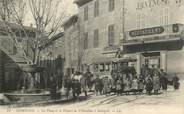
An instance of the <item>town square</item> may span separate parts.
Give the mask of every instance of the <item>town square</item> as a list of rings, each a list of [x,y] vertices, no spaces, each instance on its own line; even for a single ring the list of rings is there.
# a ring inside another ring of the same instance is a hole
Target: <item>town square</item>
[[[51,113],[126,113],[148,113],[153,114],[157,113],[168,114],[184,114],[184,107],[184,37],[184,0],[0,0],[0,108],[6,112]]]

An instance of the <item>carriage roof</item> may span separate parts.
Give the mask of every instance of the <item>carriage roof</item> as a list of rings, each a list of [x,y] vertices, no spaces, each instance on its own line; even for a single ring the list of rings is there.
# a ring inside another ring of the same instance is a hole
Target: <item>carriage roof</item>
[[[96,64],[105,63],[116,62],[114,63],[119,62],[135,62],[138,60],[131,58],[122,58],[108,57],[102,57],[104,58],[99,58],[93,59],[93,60],[92,64]]]

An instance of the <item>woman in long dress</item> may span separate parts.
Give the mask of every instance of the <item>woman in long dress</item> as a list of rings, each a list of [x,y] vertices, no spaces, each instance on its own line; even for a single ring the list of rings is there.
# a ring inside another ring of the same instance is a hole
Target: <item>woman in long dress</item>
[[[158,90],[160,89],[160,80],[158,75],[157,74],[156,72],[153,77],[153,86],[154,94],[158,94]]]
[[[132,85],[131,88],[134,93],[135,95],[136,93],[136,92],[138,89],[138,82],[137,77],[134,77],[132,81]]]
[[[109,95],[111,91],[111,86],[110,79],[107,77],[105,77],[103,83],[103,91],[105,95]]]
[[[116,86],[117,95],[121,94],[122,86],[122,81],[120,77],[119,77],[117,81]]]
[[[129,78],[127,77],[124,82],[124,90],[127,96],[129,94],[131,87],[131,82]]]

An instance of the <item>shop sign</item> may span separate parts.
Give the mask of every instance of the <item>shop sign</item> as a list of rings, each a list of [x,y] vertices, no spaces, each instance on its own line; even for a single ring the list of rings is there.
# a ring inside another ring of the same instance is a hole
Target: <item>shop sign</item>
[[[165,6],[169,4],[170,2],[170,0],[144,0],[146,1],[141,1],[137,3],[137,5],[136,10],[140,10],[144,9],[151,8],[158,6]]]
[[[147,35],[151,35],[160,34],[164,32],[164,27],[152,27],[154,28],[149,28],[137,30],[130,31],[129,34],[131,37],[143,36]]]

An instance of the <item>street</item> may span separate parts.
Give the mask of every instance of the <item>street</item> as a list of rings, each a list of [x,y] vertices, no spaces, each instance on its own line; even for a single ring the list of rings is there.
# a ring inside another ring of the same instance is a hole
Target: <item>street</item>
[[[139,95],[128,95],[116,96],[118,95],[104,96],[106,95],[97,96],[93,94],[90,95],[89,98],[81,100],[82,101],[70,101],[62,103],[55,103],[42,106],[42,105],[38,106],[20,107],[12,108],[16,110],[12,110],[14,111],[23,112],[26,110],[29,112],[31,109],[35,109],[30,112],[37,110],[42,110],[44,112],[61,112],[57,110],[62,110],[62,112],[67,112],[68,114],[72,113],[76,111],[82,113],[90,113],[94,112],[94,110],[100,113],[119,113],[124,112],[129,114],[136,113],[144,113],[159,114],[157,113],[166,114],[183,114],[184,110],[183,108],[184,106],[184,96],[183,98],[184,92],[184,82],[182,79],[181,84],[181,85],[179,90],[173,90],[173,86],[169,86],[167,91],[161,91],[161,94],[157,95],[145,95],[147,94]],[[8,106],[2,106],[1,109],[8,109]],[[83,94],[79,97],[84,98]]]
[[[69,109],[71,109],[67,111],[69,112],[73,109],[117,109],[121,112],[123,111],[131,113],[140,112],[146,112],[151,113],[155,112],[164,113],[170,114],[169,113],[173,114],[174,113],[179,114],[183,114],[184,110],[183,108],[184,106],[184,96],[183,98],[184,92],[184,87],[182,86],[184,83],[184,81],[182,81],[181,84],[181,88],[178,90],[173,90],[173,87],[171,86],[170,85],[167,91],[162,91],[161,90],[162,94],[156,95],[150,95],[150,96],[145,94],[143,95],[133,95],[125,96],[127,95],[118,96],[114,95],[108,96],[103,95],[101,96],[91,95],[87,100],[79,101],[72,102],[68,103],[53,105],[43,106],[37,107],[33,107],[35,108],[54,109],[63,108],[61,109],[65,109],[66,112],[68,108]]]

